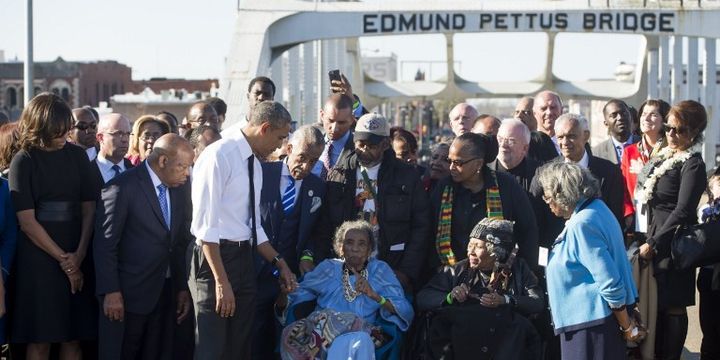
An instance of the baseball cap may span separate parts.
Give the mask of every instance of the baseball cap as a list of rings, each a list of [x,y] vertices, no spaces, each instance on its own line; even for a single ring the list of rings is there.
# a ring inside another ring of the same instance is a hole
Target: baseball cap
[[[387,120],[381,115],[377,113],[369,113],[360,117],[355,127],[354,140],[364,140],[369,142],[372,144],[376,144],[390,136],[390,127]]]

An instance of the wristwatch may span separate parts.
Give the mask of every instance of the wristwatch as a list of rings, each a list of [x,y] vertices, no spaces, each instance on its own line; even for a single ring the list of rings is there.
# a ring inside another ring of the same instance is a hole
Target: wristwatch
[[[277,254],[272,260],[272,264],[273,266],[277,266],[277,263],[283,258],[281,254]]]

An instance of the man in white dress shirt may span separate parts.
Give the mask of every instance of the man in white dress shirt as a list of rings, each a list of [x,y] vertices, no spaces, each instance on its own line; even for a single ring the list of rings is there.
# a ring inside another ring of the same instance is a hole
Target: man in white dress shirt
[[[190,268],[189,283],[195,306],[196,324],[196,338],[195,359],[250,359],[251,337],[250,332],[254,316],[253,312],[256,290],[253,253],[255,245],[258,253],[266,260],[278,268],[281,286],[293,291],[297,285],[295,277],[285,261],[268,241],[268,237],[262,227],[259,206],[263,178],[261,165],[257,157],[264,158],[280,146],[289,133],[291,116],[279,102],[264,101],[256,105],[250,115],[249,123],[241,130],[239,137],[223,139],[208,146],[198,159],[193,170],[192,198],[193,208],[191,231],[196,238],[196,246],[193,252]]]
[[[96,181],[100,187],[121,173],[132,167],[130,161],[125,158],[129,145],[129,139],[131,128],[129,120],[125,115],[117,113],[103,114],[98,122],[96,138],[100,148],[97,157],[92,162],[94,166],[92,170],[97,170],[96,177]]]

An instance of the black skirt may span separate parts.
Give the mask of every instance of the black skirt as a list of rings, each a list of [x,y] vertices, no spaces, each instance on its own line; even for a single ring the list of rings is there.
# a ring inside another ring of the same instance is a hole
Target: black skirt
[[[14,300],[11,334],[11,341],[15,343],[54,343],[78,340],[92,340],[97,338],[97,319],[98,311],[97,302],[94,296],[94,267],[92,259],[92,249],[88,246],[88,253],[81,266],[84,276],[84,287],[79,293],[71,294],[69,281],[56,260],[34,244],[21,230],[18,234],[16,265],[16,286]],[[68,252],[75,252],[79,242],[81,224],[79,220],[60,222],[41,222],[42,226],[59,247]]]

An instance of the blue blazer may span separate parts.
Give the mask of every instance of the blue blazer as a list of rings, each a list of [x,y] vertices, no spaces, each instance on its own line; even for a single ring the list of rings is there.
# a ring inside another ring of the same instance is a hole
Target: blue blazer
[[[314,243],[310,238],[310,234],[320,213],[320,209],[325,193],[325,185],[319,177],[311,173],[303,179],[295,206],[300,212],[300,220],[298,226],[295,247],[297,259],[287,259],[292,263],[297,264],[302,251],[309,250],[315,252]],[[282,162],[262,163],[263,177],[263,185],[260,200],[261,224],[274,247],[285,236],[281,232],[284,216],[280,191],[280,183],[283,166],[287,166]]]

